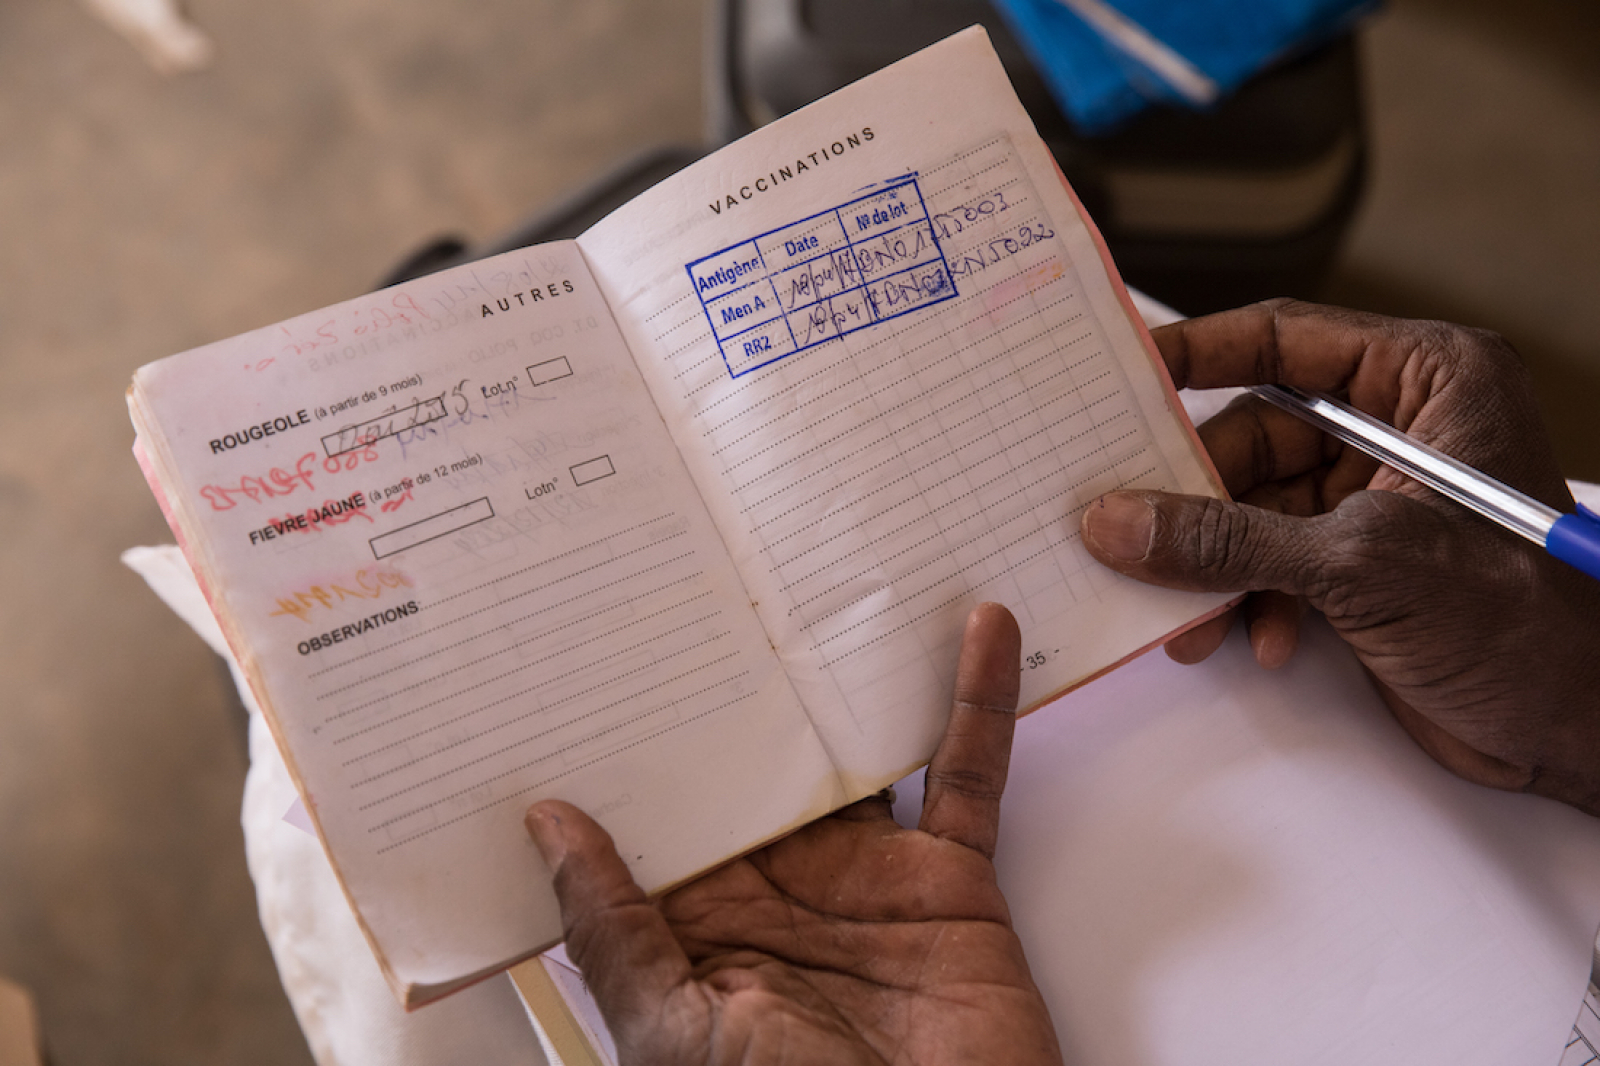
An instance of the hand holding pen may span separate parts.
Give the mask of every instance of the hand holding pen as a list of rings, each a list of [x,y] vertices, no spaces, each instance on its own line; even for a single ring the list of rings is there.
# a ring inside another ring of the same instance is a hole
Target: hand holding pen
[[[1370,671],[1399,722],[1435,759],[1464,778],[1495,787],[1537,792],[1600,814],[1600,582],[1288,412],[1247,394],[1199,429],[1235,503],[1142,491],[1110,494],[1089,508],[1083,523],[1085,545],[1101,562],[1129,576],[1169,587],[1254,593],[1240,607],[1258,661],[1270,668],[1293,654],[1302,601],[1323,613]],[[1350,406],[1566,515],[1575,507],[1543,429],[1525,370],[1508,344],[1492,334],[1441,323],[1404,321],[1286,301],[1268,302],[1155,330],[1157,344],[1179,388],[1276,384],[1346,397]],[[1234,618],[1226,615],[1171,642],[1167,651],[1179,661],[1199,661],[1219,646]]]

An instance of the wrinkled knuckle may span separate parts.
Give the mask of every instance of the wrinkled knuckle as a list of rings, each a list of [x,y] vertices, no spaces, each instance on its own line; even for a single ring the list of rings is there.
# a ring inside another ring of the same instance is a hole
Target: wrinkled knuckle
[[[649,904],[642,902],[610,903],[582,909],[568,917],[564,929],[565,941],[575,958],[590,957],[597,951],[606,951],[612,944],[629,941],[645,930],[654,919]]]
[[[959,768],[943,768],[936,770],[930,769],[928,773],[928,785],[930,789],[934,786],[968,799],[989,802],[998,802],[1001,798],[1003,790],[990,776],[978,771]]]
[[[1333,524],[1336,534],[1327,538],[1316,572],[1306,587],[1308,598],[1328,616],[1357,622],[1375,610],[1384,610],[1404,599],[1398,586],[1410,580],[1418,568],[1419,539],[1415,536],[1415,514],[1408,514],[1410,503],[1389,493],[1367,492],[1351,496],[1324,520]]]
[[[1457,381],[1475,389],[1488,384],[1520,379],[1525,373],[1525,366],[1518,352],[1504,337],[1492,331],[1445,322],[1415,322],[1410,340],[1413,348],[1413,361],[1419,373],[1440,385]]]
[[[1322,565],[1307,583],[1306,592],[1308,601],[1329,618],[1348,619],[1364,612],[1365,606],[1371,599],[1370,579],[1373,574],[1362,564],[1363,554],[1354,544],[1340,543],[1328,552],[1322,561]]]
[[[973,712],[984,717],[998,716],[1010,719],[1015,713],[1015,698],[1011,699],[1009,703],[1005,699],[973,698],[958,692],[954,702],[956,709]]]
[[[1397,329],[1408,334],[1415,346],[1440,351],[1460,351],[1472,346],[1474,339],[1469,336],[1471,331],[1467,328],[1454,323],[1442,320],[1427,319],[1423,320],[1398,320]]]
[[[1189,543],[1189,562],[1199,576],[1214,579],[1223,579],[1234,573],[1250,572],[1256,553],[1249,520],[1243,510],[1216,500],[1207,499],[1195,519]]]
[[[1459,349],[1498,367],[1519,367],[1524,364],[1521,356],[1512,343],[1501,334],[1492,330],[1456,325],[1455,330],[1460,338]]]
[[[1525,365],[1520,355],[1510,343],[1497,333],[1465,327],[1454,327],[1458,334],[1450,347],[1450,354],[1463,377],[1473,380],[1489,380],[1520,379],[1525,372]]]
[[[1266,342],[1258,347],[1254,372],[1255,380],[1262,382],[1276,382],[1281,380],[1282,348],[1282,332],[1285,320],[1294,315],[1294,302],[1280,298],[1264,301],[1261,305],[1268,319],[1269,327],[1266,333]]]
[[[1278,467],[1277,449],[1273,432],[1263,417],[1268,405],[1255,397],[1247,394],[1239,398],[1246,402],[1241,409],[1250,420],[1249,427],[1251,446],[1249,456],[1251,484],[1259,486],[1271,483],[1275,478]]]

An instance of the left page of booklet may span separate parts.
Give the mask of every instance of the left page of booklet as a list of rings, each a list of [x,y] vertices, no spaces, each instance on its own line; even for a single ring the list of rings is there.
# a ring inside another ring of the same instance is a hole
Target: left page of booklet
[[[747,597],[576,246],[566,242],[515,252],[386,290],[159,362],[138,372],[130,401],[146,461],[227,637],[250,677],[352,902],[397,992],[416,1003],[561,938],[549,875],[520,825],[526,806],[545,796],[569,800],[599,818],[645,887],[670,885],[841,803],[832,768],[751,612]]]

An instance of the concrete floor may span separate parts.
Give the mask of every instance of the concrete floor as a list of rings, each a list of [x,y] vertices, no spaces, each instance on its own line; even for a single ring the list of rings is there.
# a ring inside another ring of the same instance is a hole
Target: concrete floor
[[[217,663],[116,560],[122,548],[170,538],[132,462],[122,389],[138,364],[363,291],[400,256],[437,231],[488,237],[637,146],[699,136],[699,0],[486,0],[468,7],[374,0],[281,0],[265,5],[192,0],[188,9],[219,45],[211,70],[166,80],[77,3],[15,0],[0,5],[0,641],[0,970],[34,987],[56,1065],[309,1062],[256,925],[236,817],[244,766]],[[1345,303],[1492,325],[1512,337],[1534,365],[1570,473],[1599,480],[1600,338],[1600,10],[1592,5],[1526,0],[1514,9],[1486,0],[1398,0],[1368,34],[1375,168],[1370,193],[1330,292]]]

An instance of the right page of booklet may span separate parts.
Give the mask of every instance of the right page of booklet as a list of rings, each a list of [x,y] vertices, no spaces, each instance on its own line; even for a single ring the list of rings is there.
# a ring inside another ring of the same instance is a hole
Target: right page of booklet
[[[880,786],[928,758],[944,729],[964,615],[984,599],[1008,605],[1024,631],[1023,706],[1037,705],[1221,606],[1226,597],[1176,593],[1122,580],[1093,561],[1078,541],[1081,512],[1101,492],[1131,486],[1216,495],[1221,491],[1094,235],[1061,180],[981,30],[968,30],[782,120],[705,159],[606,218],[579,240],[800,696],[854,795]]]

